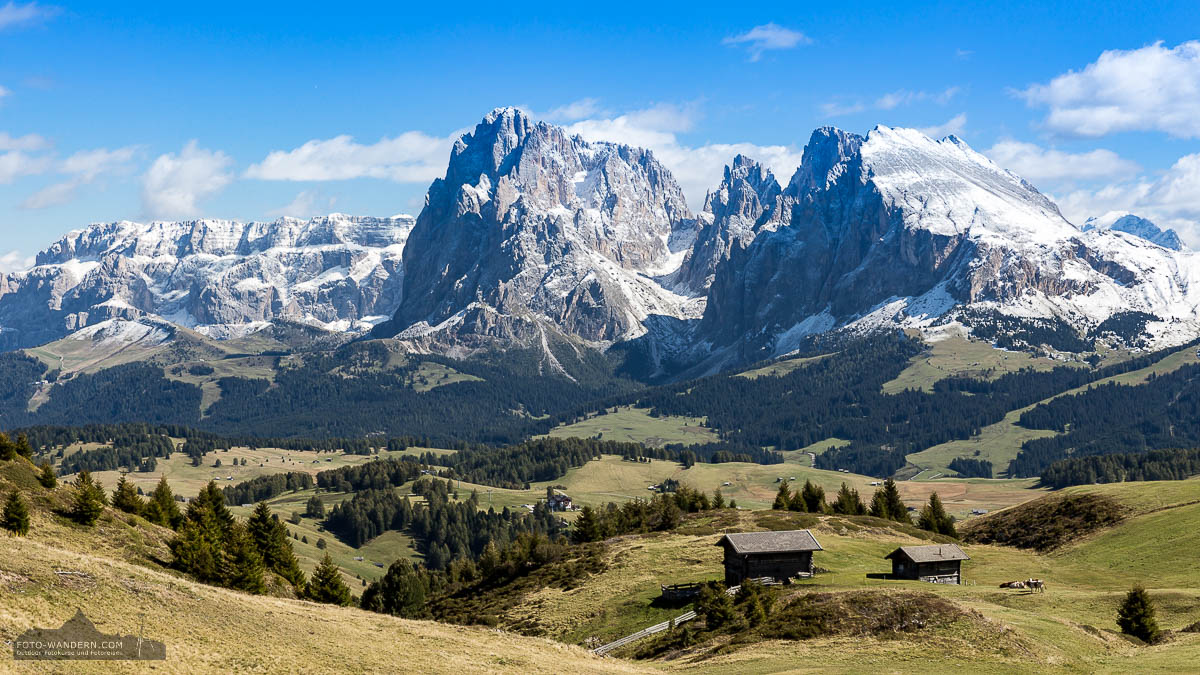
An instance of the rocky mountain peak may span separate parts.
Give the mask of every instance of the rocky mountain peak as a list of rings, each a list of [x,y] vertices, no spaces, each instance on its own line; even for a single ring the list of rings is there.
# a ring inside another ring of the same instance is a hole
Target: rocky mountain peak
[[[1131,214],[1117,212],[1087,219],[1083,227],[1083,231],[1101,231],[1108,230],[1127,233],[1134,235],[1168,249],[1178,251],[1188,250],[1174,230],[1170,229],[1163,230],[1150,220]]]

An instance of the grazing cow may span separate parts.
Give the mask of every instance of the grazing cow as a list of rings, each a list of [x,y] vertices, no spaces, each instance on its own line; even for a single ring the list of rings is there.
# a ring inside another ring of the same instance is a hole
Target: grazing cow
[[[1025,582],[1019,581],[1013,581],[1009,582],[1005,582],[1000,584],[1000,588],[1023,589],[1026,587]]]
[[[1030,578],[1025,583],[1032,594],[1038,592],[1045,593],[1045,585],[1043,580]]]

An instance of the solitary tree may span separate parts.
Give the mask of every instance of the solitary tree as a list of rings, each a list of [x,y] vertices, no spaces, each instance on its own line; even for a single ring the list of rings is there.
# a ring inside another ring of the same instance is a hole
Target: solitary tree
[[[369,585],[362,595],[360,604],[363,609],[408,618],[417,618],[424,615],[427,591],[426,581],[407,560],[400,559],[392,564],[382,579]]]
[[[714,492],[711,504],[713,509],[720,509],[725,508],[725,501],[722,493],[719,487]]]
[[[165,527],[177,528],[183,519],[182,514],[166,479],[163,475],[151,495],[145,509],[145,516],[149,521]]]
[[[893,479],[889,478],[884,483],[874,494],[869,514],[876,517],[912,524],[908,514],[907,509],[900,497],[897,485]]]
[[[30,519],[28,506],[18,491],[14,489],[9,495],[5,503],[3,512],[0,516],[0,525],[11,534],[18,536],[25,536],[29,531]]]
[[[781,482],[780,486],[774,501],[772,509],[776,510],[787,510],[791,507],[792,498],[787,480]]]
[[[807,479],[800,495],[805,510],[810,513],[824,513],[826,507],[825,494],[824,490],[821,486],[814,484]]]
[[[121,475],[112,496],[112,503],[113,507],[128,513],[139,514],[143,511],[144,503],[142,499],[138,496],[136,491],[132,484],[128,482],[125,475]]]
[[[333,561],[330,555],[326,553],[307,585],[306,596],[313,601],[344,606],[349,605],[352,600],[350,590],[342,580],[339,568]]]
[[[49,461],[43,460],[40,466],[40,472],[38,476],[38,480],[42,486],[48,489],[53,489],[57,484],[57,478],[53,468]]]
[[[323,503],[320,498],[314,495],[306,502],[306,515],[311,518],[317,519],[325,517],[325,508]]]
[[[866,507],[862,502],[858,491],[849,487],[845,482],[843,482],[833,505],[833,512],[844,515],[866,515]]]
[[[954,518],[947,514],[937,492],[933,492],[928,503],[921,512],[918,521],[919,527],[929,531],[954,537],[958,537],[954,524]]]
[[[74,497],[71,515],[79,523],[88,526],[93,525],[102,513],[106,502],[106,498],[102,486],[90,476],[90,472],[83,470],[78,475],[73,483]]]
[[[1155,618],[1155,610],[1152,600],[1147,592],[1141,585],[1133,587],[1129,592],[1119,608],[1117,622],[1123,633],[1137,637],[1147,643],[1153,643],[1157,641],[1161,634]]]

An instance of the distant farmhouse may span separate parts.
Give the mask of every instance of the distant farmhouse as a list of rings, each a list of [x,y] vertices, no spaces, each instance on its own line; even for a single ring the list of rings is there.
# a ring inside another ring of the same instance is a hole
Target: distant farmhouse
[[[766,577],[782,582],[797,577],[811,577],[813,573],[813,552],[824,550],[809,530],[784,531],[725,534],[716,544],[724,548],[725,585],[730,586],[738,585],[747,579],[760,579]]]
[[[936,544],[932,545],[901,547],[884,557],[893,561],[893,578],[917,580],[935,583],[961,584],[961,561],[970,559],[956,544]]]

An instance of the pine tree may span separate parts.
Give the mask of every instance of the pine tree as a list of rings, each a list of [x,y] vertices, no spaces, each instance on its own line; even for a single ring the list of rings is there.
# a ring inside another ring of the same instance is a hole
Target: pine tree
[[[826,508],[825,493],[822,487],[814,484],[807,479],[800,495],[804,506],[804,510],[811,513],[824,513]]]
[[[722,493],[719,487],[714,492],[712,503],[712,509],[720,509],[725,508],[725,501]]]
[[[889,478],[884,483],[874,494],[869,514],[876,517],[892,520],[899,522],[911,523],[911,519],[908,513],[907,508],[900,497],[897,485],[893,479]]]
[[[166,478],[162,476],[157,486],[151,494],[145,509],[145,517],[151,522],[174,529],[178,528],[182,521],[183,517]]]
[[[1147,643],[1154,643],[1160,638],[1161,633],[1155,618],[1155,608],[1149,595],[1143,587],[1139,585],[1131,589],[1119,608],[1117,622],[1123,633],[1137,637]]]
[[[306,515],[311,518],[317,519],[325,517],[325,508],[323,503],[320,498],[314,495],[306,502]]]
[[[715,583],[709,583],[702,587],[696,602],[696,613],[705,619],[706,627],[710,630],[715,630],[730,623],[736,616],[733,600],[725,592],[723,587]]]
[[[288,538],[287,529],[272,512],[265,502],[259,502],[254,512],[247,522],[247,529],[266,567],[285,579],[297,589],[303,589],[306,582]]]
[[[90,472],[83,470],[78,475],[73,483],[74,491],[74,499],[71,514],[74,519],[81,524],[88,526],[94,525],[103,511],[106,504],[106,498],[102,486],[92,478]]]
[[[215,583],[220,581],[220,569],[221,555],[219,546],[199,522],[192,520],[184,520],[178,529],[177,535],[168,543],[174,558],[173,565],[177,568],[190,574],[202,582]]]
[[[0,516],[0,524],[7,531],[16,536],[24,536],[29,532],[30,520],[29,508],[19,491],[14,489],[9,495],[5,503],[3,512]]]
[[[235,524],[227,542],[222,558],[221,578],[229,587],[260,595],[265,591],[263,559],[257,550],[252,539],[242,524]]]
[[[45,488],[52,489],[57,486],[57,478],[54,470],[50,462],[44,460],[40,466],[40,472],[38,476],[39,483]]]
[[[113,507],[125,512],[135,514],[139,514],[143,512],[144,506],[144,502],[137,494],[132,484],[128,482],[125,475],[121,475],[113,492],[111,502]]]
[[[844,482],[843,482],[833,505],[833,512],[844,515],[864,515],[866,512],[866,508],[862,502],[857,490],[851,488]]]
[[[791,508],[792,499],[787,480],[781,482],[780,486],[774,501],[772,508],[775,510],[787,510]]]
[[[12,443],[7,435],[1,432],[0,433],[0,461],[12,461],[16,456],[16,446]]]
[[[313,601],[344,606],[351,604],[352,597],[349,589],[342,580],[340,570],[327,552],[318,567],[314,570],[313,575],[307,586],[306,597]]]
[[[424,616],[426,611],[425,602],[428,590],[426,581],[408,561],[401,559],[392,564],[382,579],[369,585],[362,595],[360,604],[363,609],[408,618],[418,618]]]
[[[25,433],[19,433],[15,446],[15,452],[20,455],[28,459],[32,457],[33,450]]]
[[[597,541],[603,539],[603,534],[596,511],[590,506],[584,506],[575,521],[574,525],[573,538],[576,543],[583,543]]]
[[[950,536],[957,538],[957,533],[954,524],[954,518],[947,514],[937,492],[933,492],[928,503],[921,511],[918,522],[920,528],[933,532]]]

